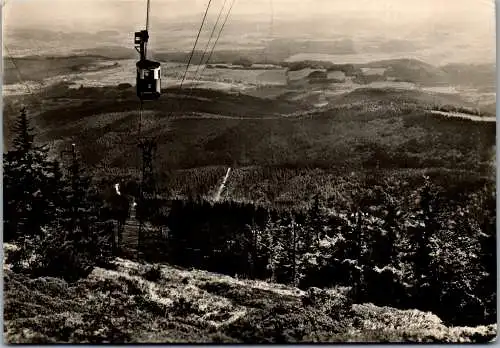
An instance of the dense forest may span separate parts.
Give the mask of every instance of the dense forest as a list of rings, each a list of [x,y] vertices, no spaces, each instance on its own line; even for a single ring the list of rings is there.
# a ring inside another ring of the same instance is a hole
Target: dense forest
[[[467,174],[448,174],[441,172],[403,176],[389,176],[383,167],[375,166],[361,174],[335,195],[312,193],[305,199],[309,203],[302,208],[269,204],[243,203],[228,199],[216,202],[202,198],[194,192],[186,199],[141,200],[136,196],[141,216],[149,221],[151,228],[158,226],[167,232],[149,234],[141,244],[146,259],[244,277],[294,285],[300,288],[345,286],[350,288],[350,296],[355,303],[367,302],[399,308],[415,308],[435,313],[448,323],[455,325],[476,325],[493,323],[496,319],[496,198],[494,180]],[[117,194],[103,190],[103,183],[90,175],[76,156],[66,164],[64,152],[58,160],[50,158],[47,147],[37,145],[25,109],[15,124],[12,148],[4,156],[4,241],[16,243],[20,248],[8,257],[15,271],[34,276],[51,276],[73,281],[86,276],[98,265],[106,265],[114,255],[119,255],[119,246],[115,241],[116,225],[127,216]],[[137,192],[133,185],[125,185],[121,195],[135,196]]]

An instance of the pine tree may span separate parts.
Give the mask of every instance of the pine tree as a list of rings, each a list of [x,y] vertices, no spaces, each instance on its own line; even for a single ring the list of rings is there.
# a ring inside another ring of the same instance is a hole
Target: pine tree
[[[398,210],[396,204],[392,198],[388,196],[386,203],[387,212],[385,216],[384,223],[384,228],[386,232],[385,240],[382,248],[383,250],[381,254],[386,256],[381,260],[383,264],[392,265],[396,262],[397,249],[396,244],[398,237],[398,224],[397,220],[398,216]]]
[[[75,156],[69,168],[69,174],[63,176],[58,163],[53,161],[48,167],[52,175],[47,176],[42,188],[46,193],[44,197],[50,204],[46,208],[52,211],[51,220],[46,222],[37,235],[33,236],[26,235],[20,251],[16,256],[15,268],[17,271],[28,272],[36,276],[48,276],[63,277],[68,280],[76,280],[89,274],[95,265],[105,263],[111,254],[110,231],[108,225],[99,223],[99,209],[101,205],[101,201],[92,187],[90,178],[85,174]]]
[[[326,222],[323,215],[321,210],[320,203],[319,195],[316,195],[314,199],[313,205],[308,215],[308,224],[310,227],[307,238],[308,244],[314,244],[316,248],[319,247],[319,242],[324,236],[324,229]]]
[[[259,258],[261,255],[261,250],[262,244],[260,239],[262,238],[260,231],[254,222],[251,224],[246,224],[244,231],[244,249],[247,256],[247,260],[248,268],[247,273],[250,279],[255,279],[256,275],[256,268],[259,262]]]
[[[432,189],[429,181],[426,177],[425,185],[421,191],[420,196],[420,214],[421,225],[415,229],[413,235],[415,246],[415,255],[414,259],[415,271],[418,286],[421,287],[428,282],[431,260],[431,243],[430,241],[438,228],[436,218],[436,193]]]
[[[77,230],[86,235],[90,235],[98,219],[99,211],[102,202],[98,199],[97,194],[91,185],[91,177],[85,171],[76,157],[76,153],[73,152],[73,157],[67,173],[64,177],[64,181],[59,192],[61,199],[61,214],[57,217],[60,219],[59,224],[63,229],[69,232],[75,232]]]
[[[4,237],[6,241],[22,235],[36,235],[41,233],[41,228],[53,220],[55,212],[55,204],[51,200],[52,195],[48,183],[55,174],[53,162],[49,160],[47,147],[35,145],[33,130],[30,126],[25,109],[23,109],[14,127],[15,135],[12,148],[4,157],[3,162],[4,168]]]
[[[290,283],[296,286],[300,279],[300,269],[303,255],[299,249],[301,242],[301,227],[296,222],[294,217],[292,214],[280,220],[273,224],[272,235],[273,239],[272,256],[272,268],[274,276],[274,280],[285,283]]]
[[[56,226],[62,213],[63,206],[65,201],[64,190],[64,178],[62,170],[59,161],[55,161],[49,164],[49,169],[52,175],[48,177],[47,184],[47,189],[48,193],[47,196],[50,202],[52,208],[54,212],[54,221],[51,223]]]
[[[29,124],[27,113],[24,107],[20,112],[20,116],[16,122],[14,127],[15,137],[13,140],[13,145],[14,151],[19,151],[17,152],[23,153],[28,152],[33,146],[34,137],[33,132],[33,128]]]
[[[291,216],[290,223],[289,228],[290,226],[292,241],[291,239],[290,248],[290,252],[291,256],[290,257],[292,265],[292,283],[295,287],[296,286],[298,281],[297,268],[298,270],[297,255],[298,233],[297,225],[293,216]]]
[[[270,281],[276,281],[277,255],[281,252],[280,245],[277,238],[278,226],[271,216],[270,212],[268,212],[268,218],[262,233],[262,243],[267,246],[267,252],[268,264],[267,262],[268,277]]]
[[[272,276],[272,281],[281,282],[288,282],[290,279],[290,262],[288,246],[291,239],[289,234],[290,230],[284,225],[285,223],[283,220],[279,219],[277,221],[272,223],[269,233],[271,234],[272,242],[271,266]]]
[[[385,192],[384,188],[377,186],[374,189],[374,200],[367,218],[366,232],[367,246],[368,251],[364,263],[373,266],[383,267],[392,264],[396,255],[396,249],[395,245],[398,231],[397,226],[397,207],[393,198]]]

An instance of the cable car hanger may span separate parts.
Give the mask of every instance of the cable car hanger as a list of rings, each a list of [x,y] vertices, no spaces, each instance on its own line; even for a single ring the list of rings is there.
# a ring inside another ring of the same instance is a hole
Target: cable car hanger
[[[135,32],[134,42],[135,48],[140,55],[140,59],[136,64],[137,71],[136,84],[137,96],[140,98],[141,102],[145,100],[155,100],[159,98],[161,94],[161,66],[159,62],[153,61],[147,59],[147,44],[149,40],[149,24],[150,4],[150,0],[147,0],[146,23],[146,29],[141,31]]]

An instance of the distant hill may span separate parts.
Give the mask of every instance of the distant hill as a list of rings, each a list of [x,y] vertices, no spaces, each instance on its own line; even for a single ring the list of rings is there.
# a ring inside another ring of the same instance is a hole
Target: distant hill
[[[479,87],[490,87],[494,88],[496,84],[496,66],[488,64],[479,64],[475,65],[469,64],[449,64],[441,67],[441,69],[446,73],[447,79],[450,84],[461,84]]]
[[[132,48],[128,48],[121,46],[115,45],[117,46],[104,46],[87,49],[75,50],[73,51],[75,55],[95,55],[104,57],[110,59],[131,59],[139,57],[138,53]]]
[[[377,88],[358,88],[358,89],[335,98],[333,102],[335,104],[345,104],[365,102],[395,103],[411,103],[425,107],[430,107],[440,105],[450,105],[470,107],[475,107],[475,104],[465,101],[459,95],[440,93],[429,93],[416,89]]]
[[[472,65],[474,64],[450,64],[438,67],[432,65],[415,59],[395,59],[372,62],[366,66],[381,68],[386,68],[385,76],[395,78],[402,81],[414,82],[424,85],[441,85],[445,84],[475,87],[482,87],[495,86],[496,76],[496,68],[494,65],[484,64]]]
[[[373,61],[364,65],[375,68],[383,68],[396,67],[405,68],[413,70],[429,69],[430,70],[435,69],[434,65],[429,64],[417,59],[407,58],[401,59],[389,59],[385,60]]]
[[[8,84],[19,83],[21,77],[23,82],[28,81],[41,81],[56,76],[60,76],[83,71],[96,70],[109,68],[112,65],[102,65],[99,69],[99,64],[108,61],[108,58],[90,52],[86,54],[67,56],[28,56],[15,58],[14,61],[4,56],[4,68],[3,83]],[[21,76],[18,75],[20,70]]]
[[[387,60],[375,61],[364,64],[337,64],[327,61],[319,61],[311,60],[288,63],[282,63],[282,65],[287,67],[291,71],[296,71],[306,69],[326,69],[329,71],[339,70],[344,72],[349,76],[355,76],[356,82],[361,83],[369,83],[372,81],[382,81],[386,80],[408,82],[415,83],[424,86],[435,86],[458,85],[495,91],[496,67],[493,65],[483,64],[479,65],[459,64],[451,64],[438,67],[416,59],[391,59]],[[363,72],[365,68],[382,69],[383,73],[379,75],[373,75],[369,72]]]
[[[481,112],[490,113],[488,114],[496,115],[496,103],[492,103],[481,107]]]
[[[393,78],[400,81],[413,82],[426,85],[433,85],[447,82],[446,75],[442,70],[431,65],[415,59],[397,59],[393,60],[376,61],[365,65],[374,68],[386,68],[384,76]]]
[[[478,89],[480,92],[495,93],[495,85],[496,67],[492,65],[486,65],[450,64],[438,67],[415,59],[396,59],[376,61],[365,64],[336,64],[331,62],[310,60],[293,62],[285,62],[283,57],[271,54],[265,49],[249,49],[247,50],[216,50],[209,61],[213,64],[232,64],[236,62],[245,62],[245,69],[252,69],[251,65],[256,63],[273,64],[276,68],[283,67],[299,76],[303,73],[303,79],[307,81],[307,76],[312,70],[325,70],[329,72],[343,73],[345,77],[359,84],[388,81],[414,83],[423,87],[450,86],[459,86]],[[35,56],[27,56],[16,59],[25,79],[38,80],[49,77],[80,71],[78,67],[92,64],[92,60],[108,60],[137,59],[138,55],[133,48],[128,48],[117,45],[105,45],[98,47],[73,50],[72,53],[55,57]],[[175,51],[171,52],[162,52],[151,50],[150,55],[154,60],[185,63],[189,60],[190,52]],[[11,62],[4,58],[5,66],[5,74],[4,83],[8,84],[18,82],[17,72],[12,69]],[[196,49],[191,60],[191,64],[199,64],[204,53]],[[332,77],[333,80],[324,79],[325,82],[342,82],[344,78],[336,79]]]

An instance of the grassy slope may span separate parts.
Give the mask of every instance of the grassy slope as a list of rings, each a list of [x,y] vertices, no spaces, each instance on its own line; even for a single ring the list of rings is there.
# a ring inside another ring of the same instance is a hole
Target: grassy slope
[[[4,336],[7,343],[98,343],[111,342],[148,343],[215,342],[238,343],[334,342],[485,342],[495,338],[496,326],[470,328],[466,327],[445,327],[435,315],[414,310],[398,310],[366,304],[350,304],[342,289],[323,291],[324,298],[316,301],[306,292],[276,284],[254,281],[238,280],[230,277],[197,270],[184,270],[168,266],[159,266],[157,273],[151,265],[116,259],[111,269],[96,268],[88,278],[72,284],[53,278],[30,279],[12,272],[4,265],[5,302],[4,323]]]

